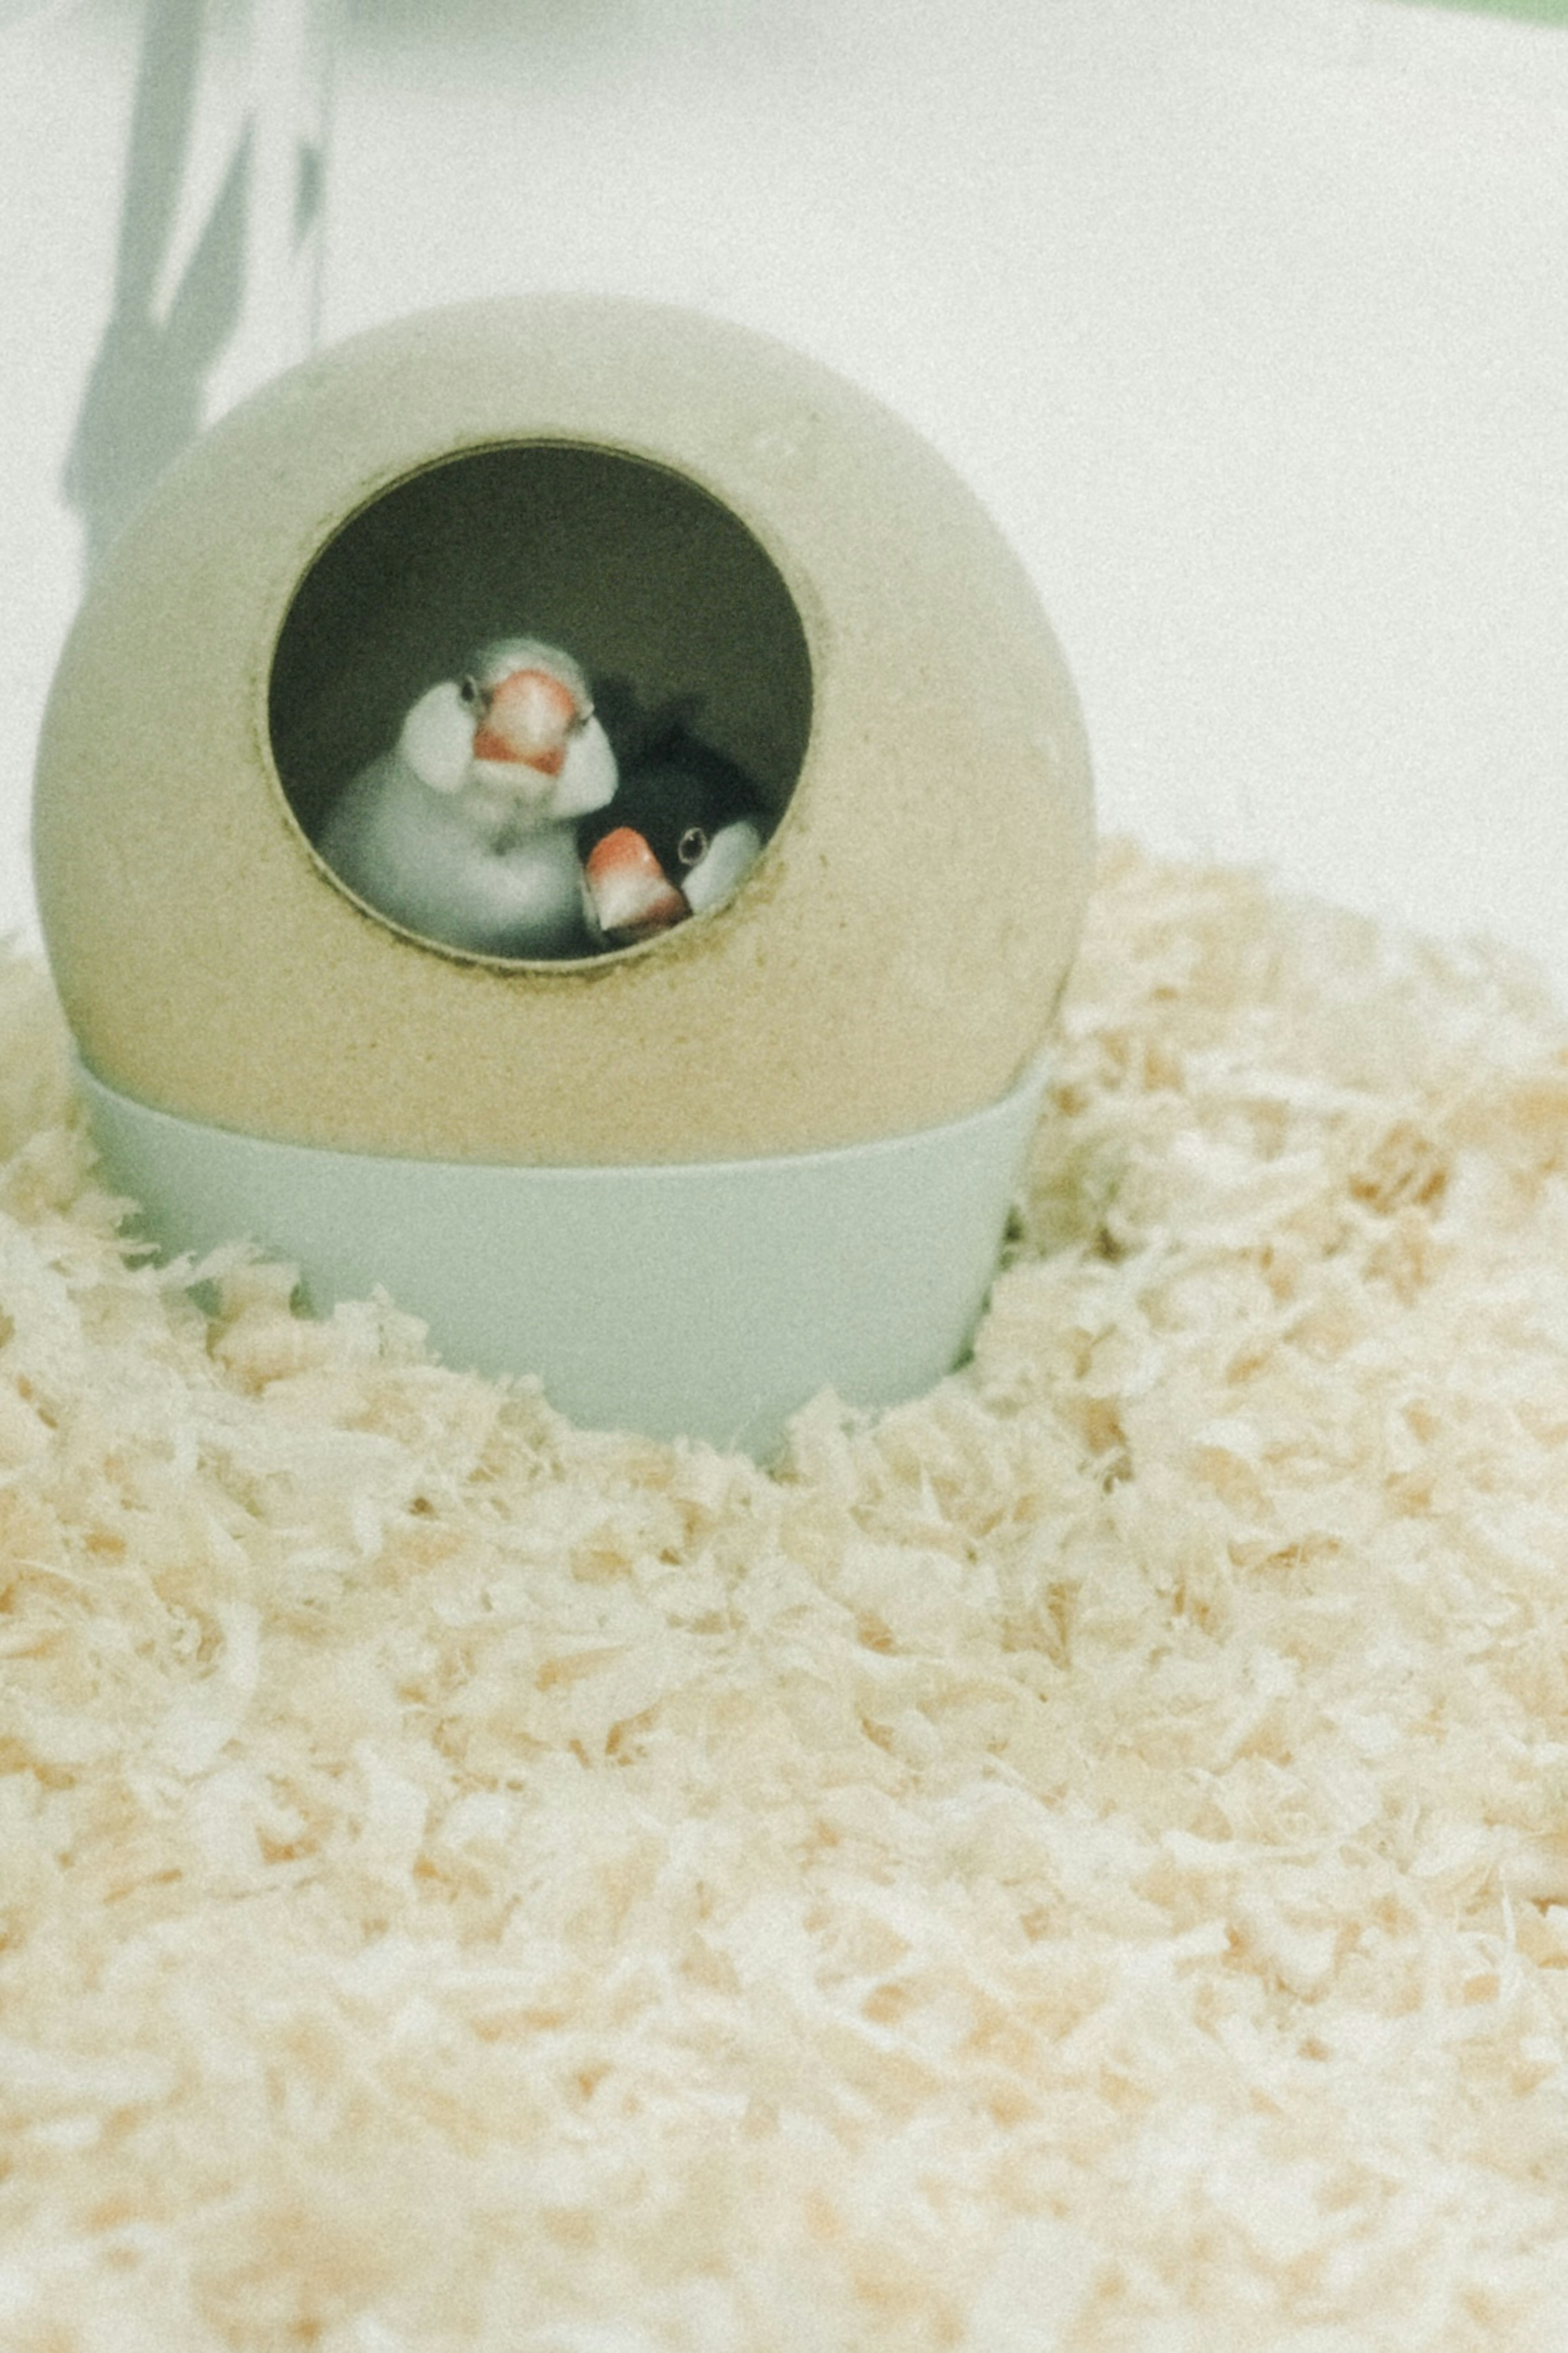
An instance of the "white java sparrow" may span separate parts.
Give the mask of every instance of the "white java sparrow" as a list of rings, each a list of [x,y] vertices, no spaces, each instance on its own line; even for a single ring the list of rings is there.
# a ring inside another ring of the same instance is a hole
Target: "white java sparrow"
[[[577,829],[584,858],[584,902],[589,931],[597,944],[618,948],[657,934],[691,915],[705,913],[731,895],[763,848],[765,825],[751,786],[737,765],[677,722],[627,765],[613,805]]]
[[[535,638],[511,638],[488,645],[463,676],[431,687],[408,710],[395,746],[356,774],[331,808],[316,845],[332,871],[365,903],[421,937],[480,955],[523,958],[590,955],[597,945],[585,923],[576,822],[611,803],[618,782],[616,756],[594,710],[588,681],[573,657]]]

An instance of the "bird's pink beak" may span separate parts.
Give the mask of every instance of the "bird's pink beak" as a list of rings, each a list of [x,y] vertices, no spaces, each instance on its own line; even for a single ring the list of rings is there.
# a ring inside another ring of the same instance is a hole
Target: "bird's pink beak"
[[[510,673],[491,691],[483,717],[474,734],[472,751],[475,760],[523,764],[549,776],[558,776],[565,761],[567,735],[578,714],[575,699],[564,682],[540,670],[523,669]]]
[[[585,862],[584,875],[599,924],[605,934],[637,940],[661,933],[688,917],[690,910],[682,893],[671,884],[645,838],[631,828],[621,827],[601,839]]]

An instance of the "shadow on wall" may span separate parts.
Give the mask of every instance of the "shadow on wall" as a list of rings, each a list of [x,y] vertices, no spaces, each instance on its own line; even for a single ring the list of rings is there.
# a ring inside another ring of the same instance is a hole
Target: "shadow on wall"
[[[207,11],[202,0],[147,0],[131,126],[110,311],[89,378],[62,480],[62,493],[83,524],[85,565],[90,573],[153,482],[213,415],[214,376],[249,323],[254,382],[301,355],[312,341],[325,163],[326,44],[319,36],[322,0],[265,0],[248,66],[248,88],[217,190],[201,211],[182,267],[177,263],[191,198],[197,114],[204,94]],[[304,332],[289,341],[260,313],[276,311],[282,289],[263,281],[279,271],[303,292]],[[173,289],[160,309],[160,293],[174,272]]]
[[[761,24],[788,17],[802,0],[661,0],[655,22],[637,0],[256,0],[247,8],[215,0],[142,0],[140,47],[110,311],[86,386],[62,480],[63,497],[83,524],[85,566],[89,575],[149,490],[183,448],[237,399],[308,354],[317,343],[331,78],[336,57],[374,52],[411,80],[477,70],[533,85],[542,71],[600,77],[614,59],[626,69],[650,47],[692,44],[705,55],[728,40],[755,41]],[[0,0],[0,24],[22,11]]]

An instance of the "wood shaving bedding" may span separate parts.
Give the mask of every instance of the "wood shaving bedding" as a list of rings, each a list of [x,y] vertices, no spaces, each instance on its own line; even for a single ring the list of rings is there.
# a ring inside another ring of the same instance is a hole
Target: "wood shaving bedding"
[[[1226,872],[1158,865],[1122,844],[1107,851],[1026,1195],[972,1362],[927,1398],[874,1419],[817,1399],[777,1466],[571,1428],[537,1392],[447,1372],[384,1299],[300,1319],[289,1273],[238,1249],[163,1271],[123,1249],[77,1124],[47,984],[22,960],[0,970],[0,2335],[5,2353],[1058,2353],[1561,2347],[1568,2267],[1568,1029],[1531,976],[1493,951],[1438,949]]]

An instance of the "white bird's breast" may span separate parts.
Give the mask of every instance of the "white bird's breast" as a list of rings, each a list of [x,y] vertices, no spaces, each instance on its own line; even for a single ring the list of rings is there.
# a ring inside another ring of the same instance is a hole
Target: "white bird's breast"
[[[453,793],[434,792],[397,753],[363,769],[341,797],[322,830],[317,848],[334,874],[365,904],[421,937],[480,955],[521,958],[569,955],[588,951],[581,907],[581,866],[571,826],[541,820],[508,839],[500,820],[515,820],[516,811],[479,806],[472,787]]]

